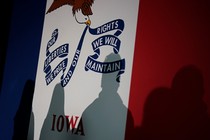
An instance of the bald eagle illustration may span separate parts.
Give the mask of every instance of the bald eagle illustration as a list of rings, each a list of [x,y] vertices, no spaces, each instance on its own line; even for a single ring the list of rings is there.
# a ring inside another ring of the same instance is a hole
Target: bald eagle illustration
[[[84,24],[90,25],[91,21],[90,23],[89,15],[92,15],[93,14],[91,8],[91,7],[94,2],[94,0],[54,0],[53,2],[47,11],[46,15],[47,14],[51,12],[62,6],[67,5],[72,6],[72,12],[73,16],[75,16],[76,21],[81,24],[86,23]],[[80,12],[80,10],[85,17],[85,21],[78,21],[77,17],[76,16],[77,12]]]

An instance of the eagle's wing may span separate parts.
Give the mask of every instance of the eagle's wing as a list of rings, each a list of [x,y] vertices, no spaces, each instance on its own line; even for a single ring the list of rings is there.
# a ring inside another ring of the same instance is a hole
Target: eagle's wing
[[[88,5],[92,5],[94,2],[94,0],[84,0],[84,2],[90,4]]]
[[[84,0],[84,2],[81,8],[82,10],[83,15],[92,15],[93,14],[91,8],[91,7],[94,2],[94,0]]]
[[[64,5],[72,5],[70,6],[74,5],[75,0],[54,0],[49,9],[48,9],[46,14],[53,11],[58,8]]]

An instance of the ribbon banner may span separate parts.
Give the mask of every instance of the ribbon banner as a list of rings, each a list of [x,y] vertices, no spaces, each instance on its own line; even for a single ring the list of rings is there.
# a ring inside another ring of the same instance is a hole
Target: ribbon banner
[[[48,86],[62,70],[63,73],[61,77],[61,84],[64,88],[67,85],[71,78],[77,65],[81,51],[85,35],[88,29],[89,29],[90,34],[95,35],[99,35],[112,31],[117,30],[112,34],[104,35],[94,40],[91,45],[95,54],[88,56],[85,66],[85,71],[91,70],[95,72],[102,73],[111,73],[117,71],[119,71],[116,79],[119,83],[119,79],[120,75],[124,73],[125,67],[125,59],[117,60],[119,61],[109,62],[101,62],[97,61],[97,59],[100,55],[100,47],[105,46],[109,46],[113,47],[113,51],[116,55],[117,54],[119,53],[121,41],[118,37],[122,32],[124,28],[124,21],[120,19],[118,19],[109,22],[100,26],[96,28],[92,28],[88,26],[86,26],[83,32],[76,50],[72,61],[69,69],[65,76],[65,72],[68,62],[68,58],[63,59],[52,71],[50,63],[51,64],[56,58],[63,58],[67,56],[69,52],[69,44],[64,44],[58,47],[58,48],[51,52],[50,51],[51,46],[55,43],[58,37],[58,29],[55,29],[52,34],[51,38],[48,43],[46,49],[46,59],[44,62],[44,71],[46,74],[45,79]]]
[[[115,35],[110,34],[108,35],[104,35],[96,39],[92,42],[92,47],[95,54],[88,56],[85,66],[85,70],[88,71],[89,69],[96,72],[101,73],[111,73],[117,71],[119,71],[117,76],[116,79],[119,83],[119,79],[120,75],[124,73],[125,67],[125,59],[117,60],[119,61],[109,62],[101,62],[97,61],[97,59],[100,55],[100,47],[105,46],[109,46],[113,47],[113,51],[116,55],[117,54],[119,53],[121,41],[120,40],[118,37],[122,32],[124,28],[124,21],[120,19],[116,19],[118,20],[114,20],[107,23],[94,29],[90,28],[89,31],[92,35],[98,35],[103,34],[114,30],[118,30],[113,34]]]
[[[66,58],[59,63],[54,69],[52,72],[51,66],[50,64],[57,58],[63,58],[67,56],[69,52],[69,44],[64,44],[59,47],[53,51],[51,53],[49,49],[57,40],[58,36],[58,29],[55,29],[52,34],[51,38],[48,43],[47,46],[46,51],[46,55],[47,57],[45,61],[44,62],[44,72],[46,73],[45,80],[47,85],[49,85],[60,72],[61,71],[65,71],[68,61],[68,59]]]

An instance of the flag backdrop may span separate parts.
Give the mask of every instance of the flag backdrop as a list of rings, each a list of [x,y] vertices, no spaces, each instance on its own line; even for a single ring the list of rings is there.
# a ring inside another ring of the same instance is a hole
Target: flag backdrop
[[[205,132],[209,129],[210,87],[209,43],[210,31],[210,19],[209,0],[195,0],[175,1],[135,0],[131,1],[121,0],[107,1],[95,0],[91,7],[92,15],[87,16],[83,15],[91,9],[83,12],[78,11],[74,14],[72,10],[72,3],[58,7],[47,14],[54,0],[42,1],[18,1],[14,0],[10,34],[0,98],[0,139],[9,140],[16,137],[22,133],[29,139],[93,139],[112,139],[125,139],[131,135],[149,139],[147,135],[151,133],[150,137],[165,139],[173,135],[175,140],[182,136],[195,138],[201,135],[206,138]],[[24,93],[33,94],[25,100],[30,102],[24,102]],[[32,107],[26,112],[26,106]],[[195,129],[189,129],[196,123]],[[200,114],[204,119],[198,120]],[[163,132],[169,134],[161,137]],[[161,124],[170,124],[167,127]],[[131,129],[135,133],[129,133]],[[104,93],[115,93],[111,95]],[[22,113],[20,108],[24,108]],[[27,120],[27,124],[22,123]],[[23,126],[27,126],[24,131]],[[199,132],[195,130],[199,127]]]

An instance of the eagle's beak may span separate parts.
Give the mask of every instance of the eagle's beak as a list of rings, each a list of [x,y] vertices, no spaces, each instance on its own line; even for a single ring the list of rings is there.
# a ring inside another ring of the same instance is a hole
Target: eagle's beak
[[[91,25],[91,20],[89,19],[84,23],[89,26]]]

